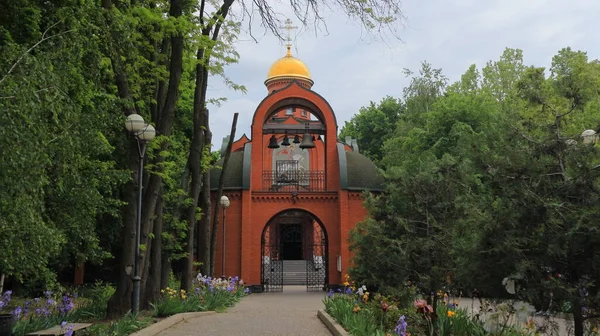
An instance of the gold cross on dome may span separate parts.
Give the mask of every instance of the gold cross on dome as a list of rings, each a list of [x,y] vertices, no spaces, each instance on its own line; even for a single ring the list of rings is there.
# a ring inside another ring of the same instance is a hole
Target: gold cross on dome
[[[291,31],[299,28],[296,26],[292,26],[293,22],[288,18],[285,22],[285,26],[280,27],[280,29],[286,29],[287,31],[287,39],[286,37],[287,43],[286,45],[287,49],[287,55],[291,57],[291,41],[292,43]]]

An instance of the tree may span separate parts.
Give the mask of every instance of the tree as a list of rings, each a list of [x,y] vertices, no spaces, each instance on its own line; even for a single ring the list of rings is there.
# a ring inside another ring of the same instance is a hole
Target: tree
[[[0,253],[4,256],[0,264],[0,272],[26,284],[29,289],[38,290],[55,283],[57,273],[88,261],[98,264],[110,256],[99,235],[101,220],[108,219],[118,225],[119,191],[126,178],[125,172],[116,168],[116,162],[111,158],[114,148],[108,140],[115,132],[114,101],[109,91],[98,87],[102,82],[104,69],[97,64],[101,56],[98,42],[92,36],[92,28],[81,22],[94,19],[94,5],[87,3],[75,6],[70,0],[48,3],[3,1],[0,28],[0,107],[3,111],[0,138],[2,149],[0,207]]]
[[[600,159],[594,146],[582,144],[580,133],[591,125],[599,125],[600,67],[597,61],[589,61],[585,53],[565,48],[555,56],[547,77],[543,68],[523,66],[521,50],[507,49],[498,62],[489,62],[483,70],[483,79],[473,65],[456,83],[447,87],[443,95],[427,106],[426,113],[402,115],[396,134],[386,143],[382,162],[387,165],[387,193],[377,198],[370,198],[368,205],[373,218],[359,225],[352,235],[352,247],[355,251],[355,267],[352,271],[357,277],[378,284],[400,284],[408,280],[416,282],[424,293],[442,288],[479,289],[489,296],[498,297],[508,296],[501,284],[504,278],[514,278],[518,283],[517,298],[529,300],[540,309],[554,309],[542,297],[552,292],[555,304],[570,303],[574,318],[576,336],[583,335],[587,310],[597,306],[600,259],[596,251],[600,230],[595,220],[598,215],[598,166]],[[393,279],[389,275],[391,269],[396,269]]]
[[[359,148],[362,153],[373,161],[377,163],[382,159],[383,155],[382,151],[384,142],[391,137],[395,129],[398,120],[404,108],[400,100],[387,96],[377,105],[372,101],[368,107],[360,108],[359,113],[353,116],[350,121],[345,122],[345,125],[341,129],[339,137],[341,141],[345,141],[345,138],[349,136],[357,140]]]
[[[225,67],[238,59],[234,43],[243,21],[259,16],[265,28],[281,38],[279,8],[267,1],[239,1],[236,8],[234,0],[213,1],[177,0],[127,1],[118,0],[86,1],[64,0],[40,2],[31,0],[15,1],[0,0],[0,106],[3,110],[0,140],[4,143],[0,194],[0,249],[7,257],[0,261],[0,271],[12,279],[29,283],[53,281],[59,272],[62,276],[76,264],[101,263],[112,271],[108,278],[116,282],[117,290],[110,302],[109,313],[116,316],[129,310],[134,259],[138,152],[137,144],[122,128],[123,117],[136,112],[156,127],[159,136],[149,144],[143,180],[144,187],[141,236],[142,306],[158,295],[160,287],[166,285],[173,261],[184,259],[183,286],[187,287],[194,273],[194,260],[210,260],[210,256],[196,256],[210,244],[210,215],[208,167],[211,160],[208,106],[219,102],[222,97],[211,97],[206,90],[209,80],[219,76],[233,89],[244,90],[225,76]],[[398,1],[335,1],[323,3],[340,8],[372,31],[386,27],[393,33],[396,19],[402,19]],[[317,1],[295,0],[290,3],[303,24],[322,19]],[[201,214],[206,214],[197,236],[194,232]],[[40,252],[33,255],[31,246]]]

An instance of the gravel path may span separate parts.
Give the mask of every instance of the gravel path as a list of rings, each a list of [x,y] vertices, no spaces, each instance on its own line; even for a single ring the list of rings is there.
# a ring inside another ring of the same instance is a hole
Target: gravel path
[[[157,335],[160,336],[256,336],[332,336],[316,315],[317,311],[323,308],[322,300],[325,292],[307,293],[305,286],[286,286],[283,293],[269,293],[253,294],[243,299],[237,304],[226,312],[201,317],[181,322]]]

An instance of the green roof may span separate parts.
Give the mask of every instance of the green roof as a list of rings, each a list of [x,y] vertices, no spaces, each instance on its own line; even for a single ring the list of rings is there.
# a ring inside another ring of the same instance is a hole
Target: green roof
[[[357,152],[345,150],[342,144],[338,144],[338,152],[340,155],[340,168],[341,188],[349,190],[383,191],[384,187],[384,179],[377,167],[369,158]],[[228,164],[228,168],[225,174],[224,190],[240,190],[244,189],[244,170],[243,166],[245,154],[250,154],[250,148],[247,144],[247,149],[243,151],[232,152]],[[210,171],[211,190],[217,190],[223,162],[221,158]],[[248,165],[247,170],[247,178],[249,181],[249,171],[250,167]],[[248,163],[250,158],[247,158]]]
[[[244,151],[239,151],[231,153],[228,163],[228,166],[224,178],[224,190],[241,190],[243,185],[243,163]],[[210,171],[210,186],[211,190],[217,190],[224,159],[220,159]]]
[[[346,157],[348,190],[359,190],[382,191],[384,187],[384,179],[377,167],[369,158],[359,153],[351,151],[346,151],[345,153]]]

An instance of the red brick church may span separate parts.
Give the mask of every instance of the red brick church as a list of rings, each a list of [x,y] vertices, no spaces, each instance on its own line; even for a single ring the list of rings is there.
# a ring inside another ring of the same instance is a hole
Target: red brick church
[[[350,260],[348,237],[350,230],[367,215],[362,196],[364,191],[381,191],[382,179],[374,163],[360,153],[355,139],[337,140],[338,125],[333,108],[324,97],[312,90],[313,81],[308,68],[301,60],[292,56],[289,44],[287,54],[272,65],[266,79],[267,95],[256,108],[253,118],[250,139],[245,134],[234,142],[231,155],[224,179],[224,194],[231,202],[225,213],[225,220],[220,223],[215,270],[216,276],[222,273],[222,224],[226,224],[225,263],[224,275],[231,276],[238,275],[249,285],[261,285],[265,291],[282,291],[284,284],[306,285],[308,290],[321,290],[328,284],[341,284]],[[213,202],[218,202],[222,195],[215,195],[220,173],[219,168],[211,170],[211,185],[213,189]]]

